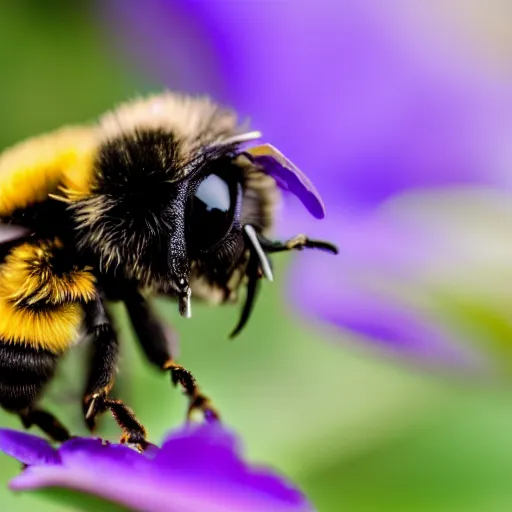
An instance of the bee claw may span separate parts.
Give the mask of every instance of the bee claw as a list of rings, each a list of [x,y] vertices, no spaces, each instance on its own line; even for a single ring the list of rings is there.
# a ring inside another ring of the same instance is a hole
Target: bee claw
[[[198,394],[198,395],[192,398],[187,412],[187,422],[192,421],[192,416],[195,411],[201,412],[206,422],[211,423],[220,421],[220,415],[211,404],[210,400],[202,394]]]
[[[95,399],[92,400],[90,404],[85,416],[85,419],[88,420],[92,417],[94,408],[95,400]]]
[[[170,370],[171,374],[171,381],[175,386],[179,384],[182,388],[184,393],[189,399],[189,404],[186,417],[187,422],[190,422],[195,411],[201,411],[206,421],[211,422],[219,420],[219,414],[211,405],[210,399],[201,393],[194,377],[191,372],[171,359],[167,363],[163,365],[163,370]]]
[[[88,407],[87,411],[85,415],[85,419],[88,421],[89,420],[93,417],[94,413],[94,411],[97,399],[99,396],[99,394],[94,394],[96,395],[93,395],[90,403]]]

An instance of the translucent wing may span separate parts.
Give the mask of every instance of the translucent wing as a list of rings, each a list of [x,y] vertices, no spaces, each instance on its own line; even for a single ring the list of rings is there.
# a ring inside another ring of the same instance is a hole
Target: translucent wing
[[[0,246],[13,241],[21,239],[30,234],[30,232],[27,228],[20,226],[5,224],[0,224]]]

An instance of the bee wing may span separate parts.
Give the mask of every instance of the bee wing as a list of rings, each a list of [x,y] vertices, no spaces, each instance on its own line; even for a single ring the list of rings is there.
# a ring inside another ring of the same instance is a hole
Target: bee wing
[[[0,246],[10,242],[16,241],[29,235],[30,233],[29,229],[21,226],[8,224],[0,224]]]
[[[243,154],[248,157],[251,161],[262,167],[266,173],[273,177],[280,188],[288,191],[297,196],[307,209],[315,218],[322,219],[325,215],[325,207],[319,193],[309,178],[294,164],[272,145],[268,144],[262,144],[245,150]]]

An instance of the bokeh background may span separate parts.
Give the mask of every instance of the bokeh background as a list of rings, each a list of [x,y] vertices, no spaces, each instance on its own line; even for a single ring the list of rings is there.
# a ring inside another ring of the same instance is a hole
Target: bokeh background
[[[174,305],[159,301],[158,308],[181,333],[181,362],[190,368],[222,412],[227,424],[238,432],[251,459],[275,467],[295,481],[322,512],[367,511],[506,512],[512,510],[512,391],[506,371],[473,376],[402,360],[359,340],[357,336],[305,318],[289,303],[289,265],[304,254],[276,258],[276,283],[266,283],[252,320],[241,336],[232,342],[226,338],[238,317],[238,307],[211,308],[194,303],[193,320],[180,319]],[[92,120],[106,109],[137,94],[158,91],[165,86],[163,77],[125,51],[112,14],[107,16],[98,2],[57,0],[2,0],[0,7],[0,85],[0,149],[26,137],[66,124]],[[481,195],[474,189],[469,195],[419,197],[416,192],[397,200],[396,211],[428,216],[430,225],[446,228],[447,219],[452,221],[450,235],[459,234],[447,252],[436,252],[435,283],[450,291],[451,321],[462,339],[473,337],[484,347],[488,341],[494,360],[507,363],[512,343],[510,277],[512,266],[512,199],[506,190]],[[127,325],[124,309],[115,307],[122,340],[122,356],[116,394],[132,406],[156,443],[185,417],[186,401],[170,384],[168,378],[146,365]],[[431,0],[424,27],[435,20],[447,27],[462,27],[489,66],[508,74],[512,58],[512,12],[507,1]],[[84,347],[78,347],[66,359],[43,402],[78,434],[86,434],[81,418],[80,396],[83,380]],[[19,470],[17,463],[0,456],[0,508],[11,511],[62,511],[71,509],[40,496],[12,494],[6,482]],[[110,418],[104,417],[100,434],[113,440],[119,434]],[[18,419],[0,412],[1,425],[18,428]],[[478,257],[464,259],[463,271],[457,264],[458,257],[477,248]],[[470,295],[481,300],[466,301],[465,277],[471,277]],[[433,282],[414,281],[419,290]]]

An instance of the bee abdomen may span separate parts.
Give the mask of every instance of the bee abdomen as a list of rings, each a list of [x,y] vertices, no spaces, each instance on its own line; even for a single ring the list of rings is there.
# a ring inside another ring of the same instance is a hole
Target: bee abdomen
[[[31,407],[35,404],[45,384],[53,377],[56,367],[58,355],[43,349],[37,349],[21,344],[10,344],[0,339],[0,405],[10,411],[19,412]]]

